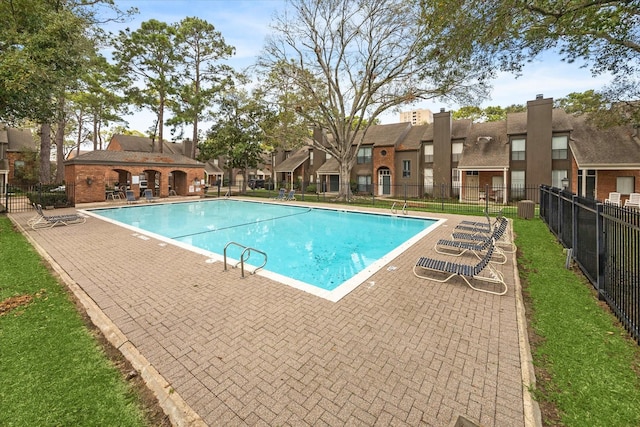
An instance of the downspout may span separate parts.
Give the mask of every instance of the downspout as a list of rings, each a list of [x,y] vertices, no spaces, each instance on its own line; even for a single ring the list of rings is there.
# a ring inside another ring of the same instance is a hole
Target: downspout
[[[503,204],[507,204],[508,197],[507,196],[507,174],[508,168],[506,167],[504,168],[503,169]]]

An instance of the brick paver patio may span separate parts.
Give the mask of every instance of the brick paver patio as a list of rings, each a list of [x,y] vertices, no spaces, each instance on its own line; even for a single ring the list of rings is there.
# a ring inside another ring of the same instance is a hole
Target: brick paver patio
[[[507,295],[497,296],[474,291],[456,277],[444,285],[415,277],[411,270],[419,256],[440,256],[433,251],[435,240],[448,236],[461,216],[432,214],[425,215],[449,221],[403,253],[382,269],[338,302],[331,302],[258,275],[241,278],[238,270],[223,272],[222,262],[207,263],[207,257],[139,234],[93,217],[86,224],[33,231],[25,225],[32,213],[12,214],[12,218],[57,267],[63,278],[97,310],[107,316],[99,324],[125,354],[136,354],[150,364],[148,377],[160,391],[159,399],[177,425],[244,426],[290,426],[315,425],[339,426],[406,425],[453,426],[459,414],[478,421],[484,426],[521,426],[538,424],[536,408],[525,391],[531,374],[519,288],[512,254],[507,264],[499,267],[509,287]]]

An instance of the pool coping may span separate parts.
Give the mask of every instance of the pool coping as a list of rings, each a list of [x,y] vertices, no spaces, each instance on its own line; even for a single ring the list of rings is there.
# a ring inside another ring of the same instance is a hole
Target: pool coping
[[[309,283],[271,271],[262,269],[247,273],[261,276],[327,300],[336,303],[366,281],[373,275],[398,256],[441,225],[447,222],[447,218],[434,218],[403,214],[367,211],[362,209],[330,206],[315,206],[310,209],[358,213],[362,214],[409,218],[435,221],[430,226],[408,239],[356,274],[329,291]],[[97,214],[93,211],[99,210],[125,208],[134,208],[144,206],[154,206],[161,203],[139,205],[111,206],[79,209],[79,212],[130,230],[139,238],[152,238],[181,248],[208,257],[211,262],[224,262],[224,256],[183,242],[106,217]],[[238,201],[282,206],[283,202],[264,200],[259,201],[243,199],[236,199]],[[215,203],[219,200],[227,199],[201,200],[174,201],[168,203]],[[227,263],[233,268],[241,262],[237,259],[227,257]],[[296,204],[295,202],[286,202],[286,205],[309,209],[309,205]],[[246,265],[256,268],[257,266],[247,263]]]

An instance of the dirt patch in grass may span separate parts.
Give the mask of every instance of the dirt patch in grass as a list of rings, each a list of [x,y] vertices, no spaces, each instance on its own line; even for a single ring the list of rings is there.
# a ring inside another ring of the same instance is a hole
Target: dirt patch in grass
[[[5,315],[14,310],[18,308],[24,307],[31,303],[34,298],[39,298],[47,292],[43,289],[32,295],[26,294],[15,296],[10,297],[0,301],[0,316]]]

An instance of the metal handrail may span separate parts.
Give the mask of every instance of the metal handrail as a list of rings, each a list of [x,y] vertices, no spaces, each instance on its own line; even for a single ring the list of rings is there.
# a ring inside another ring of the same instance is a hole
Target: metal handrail
[[[225,245],[223,255],[224,253],[224,271],[227,271],[227,248],[231,245],[233,245],[243,249],[243,250],[240,256],[240,261],[233,266],[233,268],[237,268],[239,264],[241,267],[241,277],[244,278],[244,262],[250,258],[252,251],[262,254],[264,257],[264,262],[259,266],[252,272],[249,274],[255,274],[257,271],[265,266],[267,262],[267,255],[266,253],[255,248],[250,247],[231,241]]]
[[[395,207],[396,203],[395,201],[392,205],[391,210],[392,214],[397,214],[397,210]],[[405,202],[402,209],[402,213],[405,215],[407,215],[407,203]]]

